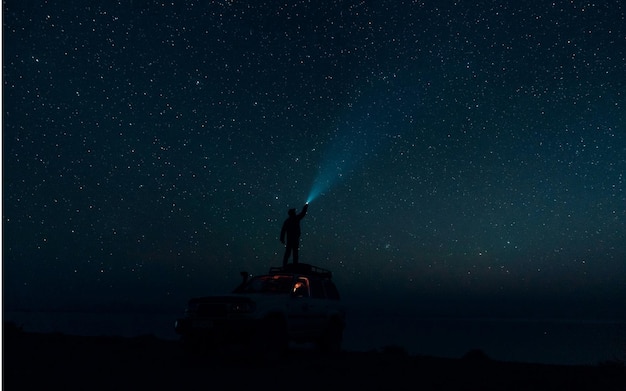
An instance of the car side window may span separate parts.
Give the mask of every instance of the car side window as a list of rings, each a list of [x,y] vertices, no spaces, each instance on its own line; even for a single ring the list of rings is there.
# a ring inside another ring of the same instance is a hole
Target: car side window
[[[326,297],[325,296],[323,285],[321,280],[319,279],[312,279],[310,282],[311,297],[316,298],[322,299]]]

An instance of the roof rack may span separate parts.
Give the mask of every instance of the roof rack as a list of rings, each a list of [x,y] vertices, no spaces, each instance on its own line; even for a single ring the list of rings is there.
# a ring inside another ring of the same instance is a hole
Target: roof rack
[[[332,278],[332,272],[326,269],[312,265],[304,263],[300,263],[294,264],[291,263],[284,266],[276,267],[270,267],[269,274],[275,274],[283,272],[292,272],[305,274],[310,275],[314,275],[322,277]]]

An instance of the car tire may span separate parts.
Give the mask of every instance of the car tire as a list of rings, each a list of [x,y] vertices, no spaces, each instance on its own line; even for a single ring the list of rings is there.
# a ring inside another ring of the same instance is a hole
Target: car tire
[[[254,355],[264,360],[274,360],[279,358],[287,351],[288,345],[287,325],[283,319],[277,316],[272,316],[261,321],[253,339],[252,347]]]
[[[326,353],[336,353],[341,351],[341,347],[343,336],[343,328],[340,322],[336,320],[332,320],[329,324],[327,328],[317,343],[318,349]]]

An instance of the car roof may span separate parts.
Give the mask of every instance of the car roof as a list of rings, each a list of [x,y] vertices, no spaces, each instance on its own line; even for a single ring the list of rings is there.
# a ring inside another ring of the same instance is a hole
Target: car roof
[[[295,264],[288,264],[284,266],[278,267],[270,267],[269,274],[271,275],[289,273],[293,273],[305,275],[331,279],[332,277],[332,272],[326,269],[316,266],[304,263],[299,263]]]

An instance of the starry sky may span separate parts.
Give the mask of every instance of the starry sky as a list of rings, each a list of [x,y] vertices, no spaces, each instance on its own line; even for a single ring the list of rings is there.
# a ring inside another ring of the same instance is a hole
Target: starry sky
[[[626,265],[626,23],[624,2],[551,1],[519,2],[244,0],[194,1],[7,1],[3,2],[2,250],[4,307],[10,309],[149,308],[181,307],[190,296],[228,291],[238,283],[240,269],[259,274],[281,263],[283,248],[278,235],[289,208],[299,209],[312,197],[302,228],[301,261],[330,269],[344,298],[358,302],[376,302],[383,308],[419,308],[444,315],[463,308],[469,315],[624,317]]]

